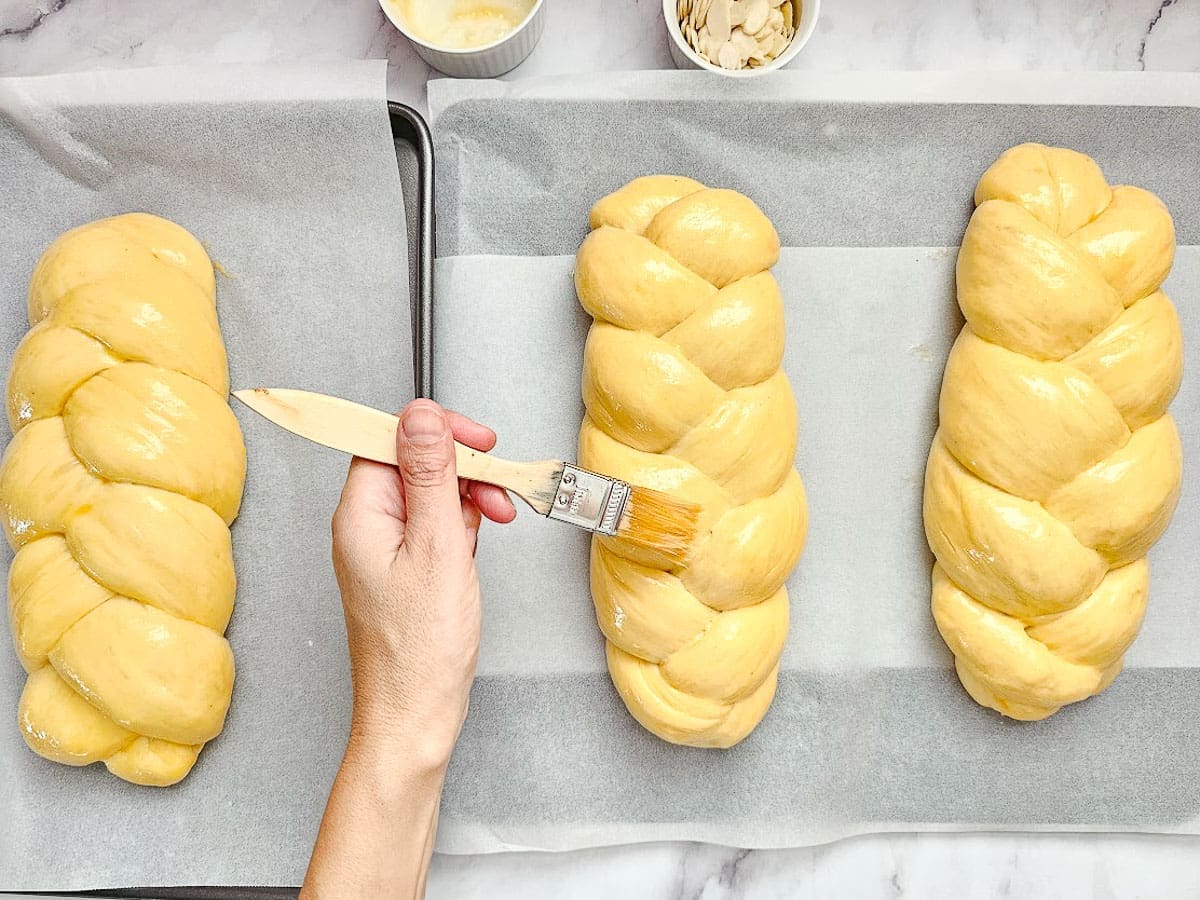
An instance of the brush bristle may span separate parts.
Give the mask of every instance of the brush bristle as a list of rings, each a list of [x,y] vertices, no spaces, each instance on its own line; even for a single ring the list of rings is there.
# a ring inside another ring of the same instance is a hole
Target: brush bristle
[[[700,511],[699,506],[655,490],[631,485],[630,495],[618,527],[618,536],[660,553],[676,568],[685,564],[692,544],[696,536]]]

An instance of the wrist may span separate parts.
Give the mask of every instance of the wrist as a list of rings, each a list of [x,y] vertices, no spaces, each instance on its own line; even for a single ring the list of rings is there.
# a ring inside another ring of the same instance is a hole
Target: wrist
[[[452,729],[444,725],[433,727],[409,717],[385,717],[361,714],[357,710],[352,718],[346,755],[365,760],[378,760],[384,764],[409,770],[416,774],[443,773],[448,765],[458,733],[458,727]]]
[[[464,721],[469,700],[469,684],[461,691],[456,683],[446,687],[436,679],[419,684],[414,679],[397,676],[395,667],[381,669],[360,665],[354,666],[351,727],[351,741],[358,747],[377,750],[393,757],[405,756],[429,766],[446,766]]]

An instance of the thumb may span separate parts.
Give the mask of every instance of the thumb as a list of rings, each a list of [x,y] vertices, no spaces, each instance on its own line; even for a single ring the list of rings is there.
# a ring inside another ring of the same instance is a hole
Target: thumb
[[[405,542],[410,540],[427,547],[441,543],[447,534],[462,534],[463,527],[452,434],[445,414],[441,407],[429,400],[416,400],[408,406],[402,415],[397,433],[397,457],[405,494],[406,516]]]

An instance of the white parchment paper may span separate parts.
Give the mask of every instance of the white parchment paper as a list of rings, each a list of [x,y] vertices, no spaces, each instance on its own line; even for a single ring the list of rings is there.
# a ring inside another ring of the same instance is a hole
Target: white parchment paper
[[[25,328],[25,292],[37,256],[60,232],[89,220],[130,210],[147,210],[176,220],[198,236],[226,274],[218,276],[219,313],[234,386],[284,385],[317,389],[395,410],[413,395],[404,209],[385,103],[383,62],[328,65],[163,69],[0,80],[0,364],[5,369]],[[206,747],[190,776],[178,786],[162,790],[126,784],[97,766],[76,770],[48,762],[27,751],[16,727],[15,711],[24,676],[5,638],[0,663],[0,890],[63,890],[142,885],[298,885],[344,743],[349,716],[349,687],[341,607],[329,560],[329,520],[345,471],[345,458],[288,435],[234,403],[247,442],[249,469],[242,511],[232,531],[240,591],[228,633],[238,664],[233,703],[222,735]]]
[[[1194,76],[824,76],[801,72],[738,84],[693,72],[639,74],[509,83],[436,81],[429,89],[439,173],[439,251],[434,349],[436,397],[496,427],[507,456],[572,458],[580,415],[579,368],[588,319],[577,306],[570,275],[591,202],[637,175],[666,171],[745,191],[775,220],[786,248],[775,271],[787,302],[787,369],[800,407],[798,465],[810,497],[810,536],[790,586],[793,614],[778,696],[760,728],[727,752],[674,747],[634,724],[610,686],[589,597],[585,536],[527,514],[519,526],[485,531],[478,558],[485,595],[484,642],[471,712],[448,779],[439,838],[442,849],[465,852],[524,847],[556,849],[640,840],[695,839],[745,846],[788,846],[872,830],[1029,829],[1200,831],[1200,487],[1200,203],[1193,184],[1200,159],[1200,80]],[[1096,156],[1110,178],[1154,189],[1173,208],[1181,245],[1168,286],[1184,325],[1188,375],[1174,406],[1185,449],[1185,487],[1173,525],[1151,554],[1153,586],[1149,611],[1124,673],[1105,694],[1037,724],[1014,723],[975,705],[960,688],[928,611],[930,558],[921,526],[921,488],[944,360],[961,322],[954,299],[953,266],[976,178],[1001,150],[1025,139],[1072,146]]]

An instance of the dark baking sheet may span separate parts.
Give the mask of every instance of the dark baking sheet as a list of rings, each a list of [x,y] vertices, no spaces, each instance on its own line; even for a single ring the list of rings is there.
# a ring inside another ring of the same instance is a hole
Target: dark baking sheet
[[[406,105],[389,101],[388,109],[406,211],[414,364],[414,381],[418,396],[429,397],[432,391],[431,337],[432,333],[434,232],[433,193],[433,154],[429,128],[420,113]],[[157,898],[161,900],[281,900],[297,896],[299,887],[239,886],[184,886],[180,887],[131,888],[61,893],[0,891],[0,896],[44,897]]]

